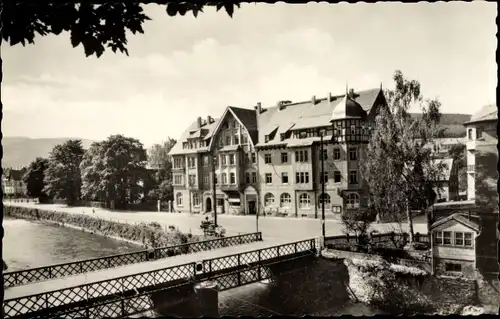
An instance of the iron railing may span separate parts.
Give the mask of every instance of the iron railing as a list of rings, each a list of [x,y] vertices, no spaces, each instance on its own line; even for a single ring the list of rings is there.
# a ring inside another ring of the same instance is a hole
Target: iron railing
[[[17,271],[7,272],[4,273],[4,284],[5,288],[58,278],[90,272],[122,266],[137,263],[165,258],[167,257],[204,251],[225,247],[250,243],[262,240],[262,234],[258,232],[195,242],[146,250],[129,253],[108,256],[104,257],[52,265]]]
[[[118,300],[107,301],[80,308],[74,308],[65,312],[54,313],[49,316],[51,318],[80,318],[84,317],[91,318],[101,318],[105,317],[112,318],[119,318],[139,314],[143,314],[147,311],[154,311],[155,307],[151,300],[150,295],[153,293],[166,291],[187,285],[199,282],[198,280],[164,288],[156,289],[129,297],[125,297]],[[210,280],[217,282],[217,287],[218,291],[222,291],[232,289],[241,286],[262,281],[262,280],[271,279],[272,275],[269,267],[275,264],[299,259],[312,255],[312,250],[308,253],[290,257],[288,256],[272,262],[264,262],[261,264],[212,277]]]
[[[4,301],[5,318],[22,317],[59,317],[63,313],[77,313],[76,316],[91,318],[90,309],[97,309],[107,302],[116,306],[118,304],[122,315],[128,312],[125,300],[145,293],[149,294],[156,289],[170,287],[183,284],[231,276],[227,273],[239,273],[232,282],[238,286],[252,282],[249,278],[256,281],[264,279],[260,270],[257,274],[249,270],[253,267],[284,260],[299,255],[310,255],[316,253],[316,239],[307,240],[216,258],[202,261],[203,268],[199,269],[199,263],[194,262],[142,273],[105,280],[88,284],[10,299]],[[109,314],[94,317],[109,317]],[[243,271],[247,275],[240,275]],[[228,283],[226,286],[231,287]]]

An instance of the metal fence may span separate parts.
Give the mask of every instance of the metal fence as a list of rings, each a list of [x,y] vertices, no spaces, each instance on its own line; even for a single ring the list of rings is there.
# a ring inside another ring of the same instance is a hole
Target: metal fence
[[[203,267],[199,268],[199,263],[193,262],[162,269],[102,281],[8,300],[4,301],[5,318],[22,317],[76,317],[97,318],[128,315],[133,310],[137,313],[127,300],[139,301],[148,304],[148,300],[140,297],[162,288],[175,286],[212,279],[222,282],[222,278],[226,278],[225,284],[221,284],[221,290],[227,289],[269,278],[270,274],[261,270],[263,265],[284,261],[293,257],[316,254],[316,245],[314,239],[302,241],[206,260],[201,263]],[[228,276],[233,276],[231,280],[227,280]],[[105,307],[108,313],[102,313]],[[258,267],[259,271],[251,271]],[[114,309],[114,315],[109,313]]]
[[[369,235],[370,243],[375,244],[389,243],[396,246],[400,243],[407,242],[409,238],[409,233],[377,233]],[[325,238],[325,245],[332,244],[348,244],[352,243],[357,244],[359,239],[355,236],[343,235],[337,236],[331,236]],[[430,243],[430,235],[426,234],[415,233],[414,240],[418,243]]]
[[[202,241],[139,251],[131,253],[121,254],[73,262],[52,265],[17,271],[7,272],[4,273],[4,284],[5,288],[11,287],[68,276],[106,269],[142,262],[155,260],[178,255],[210,250],[225,247],[250,243],[263,240],[261,232],[253,233],[245,234]]]

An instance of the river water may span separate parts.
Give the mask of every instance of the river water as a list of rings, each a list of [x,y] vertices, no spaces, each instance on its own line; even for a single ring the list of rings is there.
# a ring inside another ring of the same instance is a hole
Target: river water
[[[10,271],[49,265],[52,264],[99,257],[136,251],[142,248],[129,243],[119,241],[73,229],[39,222],[35,222],[16,219],[4,219],[3,225],[5,232],[3,243],[3,258],[7,263]],[[361,304],[355,304],[336,298],[337,293],[330,291],[320,295],[316,292],[300,291],[300,281],[292,280],[289,287],[278,286],[261,283],[252,284],[219,293],[220,315],[235,316],[243,315],[250,316],[264,316],[285,314],[299,316],[303,314],[333,316],[345,314],[360,315],[373,315],[381,312]],[[284,291],[290,294],[290,290],[296,290],[300,296],[295,296],[293,300],[274,302],[282,297]],[[302,278],[302,274],[297,277]]]

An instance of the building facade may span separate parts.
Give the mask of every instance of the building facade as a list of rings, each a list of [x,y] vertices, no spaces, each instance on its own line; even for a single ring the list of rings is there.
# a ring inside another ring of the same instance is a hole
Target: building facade
[[[5,169],[2,178],[2,189],[4,196],[11,197],[15,197],[24,195],[24,184],[22,180],[22,177],[26,169]]]
[[[210,212],[215,204],[219,213],[242,214],[258,214],[314,217],[320,215],[323,203],[327,214],[337,214],[347,209],[354,209],[364,204],[367,190],[361,179],[358,162],[363,157],[378,109],[387,105],[382,88],[357,92],[351,90],[345,94],[323,98],[312,97],[309,101],[294,103],[287,101],[280,101],[274,106],[263,108],[259,102],[254,109],[228,107],[219,120],[209,117],[205,120],[200,118],[187,129],[171,151],[173,166],[174,207],[176,211],[191,212]],[[212,162],[215,166],[216,193],[214,198],[212,180],[214,176]],[[325,184],[325,193],[321,194],[321,182],[324,178]],[[321,161],[324,157],[324,172],[321,171]],[[323,135],[323,153],[321,153],[321,135]]]

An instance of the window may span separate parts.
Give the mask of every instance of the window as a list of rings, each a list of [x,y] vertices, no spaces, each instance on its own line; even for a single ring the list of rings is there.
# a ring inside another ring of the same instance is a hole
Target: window
[[[218,184],[219,184],[219,180],[220,181],[218,176],[216,173],[215,178],[215,183]]]
[[[174,168],[182,168],[183,166],[183,159],[178,157],[176,158],[174,158]]]
[[[250,174],[251,173],[247,172],[245,174],[246,183],[249,184],[250,182]]]
[[[331,196],[325,193],[320,195],[319,194],[318,201],[318,207],[321,208],[323,204],[325,205],[325,209],[329,207],[330,207],[331,203]]]
[[[446,245],[450,245],[452,244],[451,237],[451,232],[449,231],[443,231],[443,244]]]
[[[306,150],[295,151],[295,161],[298,162],[308,162],[308,151]]]
[[[265,143],[269,142],[269,135],[265,135]]]
[[[248,144],[248,138],[246,134],[243,134],[242,137],[242,143],[240,144],[244,145]]]
[[[256,155],[257,154],[253,153],[251,155],[251,161],[254,165],[256,162]]]
[[[176,202],[177,206],[178,206],[182,207],[183,205],[183,198],[182,193],[178,193],[176,196]]]
[[[290,208],[291,206],[291,195],[287,193],[282,193],[280,197],[280,207],[285,208]]]
[[[209,183],[209,174],[205,173],[203,176],[203,181],[204,185],[208,185]]]
[[[328,160],[328,151],[325,149],[324,149],[322,154],[323,156],[323,160]],[[321,157],[321,150],[320,152],[320,159]]]
[[[301,194],[299,198],[299,208],[305,209],[310,208],[310,196],[308,194],[304,193],[305,194]]]
[[[284,172],[281,175],[282,183],[284,184],[288,184],[288,173]]]
[[[203,158],[203,166],[209,166],[209,157],[208,155],[204,155]]]
[[[340,183],[341,181],[341,172],[339,171],[334,171],[333,180],[334,178],[334,183]]]
[[[230,184],[236,184],[235,175],[235,173],[230,173]]]
[[[267,173],[266,172],[265,177],[266,184],[272,184],[272,175],[271,173]]]
[[[266,154],[264,155],[265,163],[266,164],[271,164],[272,160],[271,159],[271,154]]]
[[[296,175],[296,182],[297,184],[302,183],[309,183],[309,173],[307,172],[297,172]]]
[[[356,161],[357,159],[357,148],[349,148],[349,157],[350,161]]]
[[[174,184],[177,185],[181,185],[183,184],[182,180],[183,182],[183,175],[174,175]]]
[[[196,159],[192,157],[188,157],[188,166],[189,168],[193,168],[196,167]]]
[[[227,175],[226,173],[222,173],[222,184],[227,184]]]
[[[472,129],[468,129],[468,138],[469,140],[473,140],[473,131]]]
[[[464,243],[466,247],[471,247],[473,246],[472,237],[473,239],[472,233],[468,232],[466,233],[465,234],[465,238]]]
[[[464,233],[462,232],[455,232],[455,246],[464,246]]]
[[[188,177],[189,186],[193,186],[196,185],[196,175],[192,174],[191,173]]]
[[[288,161],[288,154],[286,153],[281,153],[281,163],[287,163]]]
[[[461,264],[455,263],[445,263],[445,271],[450,272],[461,272],[462,270]]]
[[[226,136],[226,141],[225,145],[231,145],[231,136]]]
[[[217,198],[216,201],[216,205],[219,207],[223,207],[224,205],[224,199],[220,198]]]
[[[218,147],[221,148],[224,146],[223,138],[221,136],[218,140]]]
[[[333,159],[336,160],[340,160],[340,149],[338,148],[334,148],[333,153]]]
[[[196,207],[200,206],[200,201],[199,194],[197,193],[193,193],[193,206]]]
[[[358,178],[357,174],[358,175],[356,170],[352,170],[351,172],[350,170],[349,179],[349,183],[352,184],[358,184]]]
[[[438,245],[442,245],[443,243],[443,236],[442,232],[435,232],[434,237],[434,244]]]
[[[229,157],[229,163],[230,165],[234,165],[235,163],[235,156],[234,154],[230,154]]]
[[[227,164],[226,160],[227,162],[227,160],[225,155],[221,155],[221,165],[223,166]]]
[[[253,184],[257,183],[257,173],[255,172],[253,172],[251,173],[252,177],[252,183],[255,183]]]
[[[323,172],[322,176],[321,174],[320,177],[320,183],[323,183],[324,181],[325,184],[328,183],[328,172]]]
[[[234,143],[235,145],[239,145],[240,144],[239,141],[239,137],[240,136],[236,135],[234,137]]]
[[[360,204],[360,202],[359,195],[356,193],[350,193],[349,195],[348,193],[346,207],[349,208],[359,208]]]
[[[267,193],[264,198],[264,202],[266,207],[272,206],[274,203],[274,195],[270,193]]]
[[[334,205],[336,206],[332,206],[332,212],[335,213],[341,213],[342,209],[341,210],[341,206]]]

